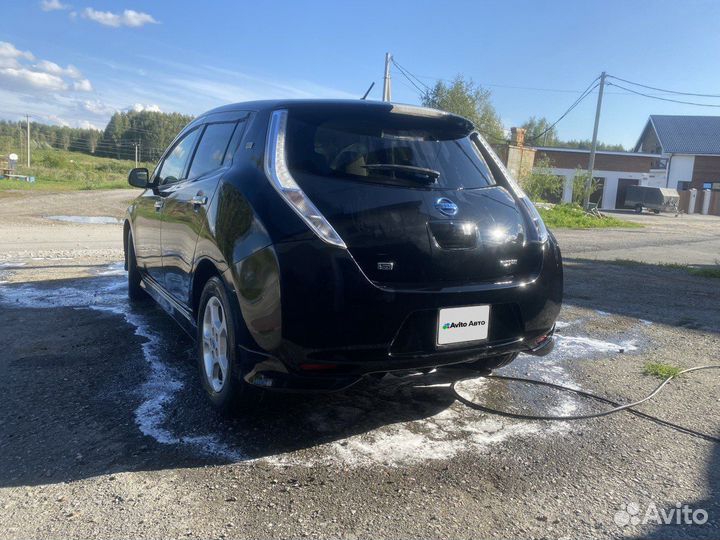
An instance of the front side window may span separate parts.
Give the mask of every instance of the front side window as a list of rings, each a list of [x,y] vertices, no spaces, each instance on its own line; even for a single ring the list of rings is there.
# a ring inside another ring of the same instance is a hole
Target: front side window
[[[186,134],[181,140],[179,140],[175,145],[171,152],[167,155],[160,168],[158,175],[157,182],[159,186],[168,185],[179,181],[185,178],[184,172],[189,159],[192,154],[199,132],[198,128]]]
[[[218,123],[208,125],[205,130],[199,143],[192,162],[188,178],[192,179],[218,168],[222,165],[228,145],[236,128],[237,123]]]
[[[290,170],[294,172],[373,183],[435,189],[470,189],[490,186],[496,183],[477,147],[467,134],[449,128],[440,121],[417,120],[406,116],[388,114],[375,116],[334,116],[328,119],[294,118],[291,111],[288,124],[287,152]]]

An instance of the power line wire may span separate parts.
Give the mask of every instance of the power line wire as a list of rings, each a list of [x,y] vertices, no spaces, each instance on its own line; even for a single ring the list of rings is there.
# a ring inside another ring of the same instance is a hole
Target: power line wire
[[[657,96],[645,93],[631,89],[615,83],[608,82],[607,84],[610,86],[614,86],[622,89],[630,93],[653,99],[687,105],[716,108],[720,108],[720,104],[699,103]]]
[[[720,98],[720,94],[707,94],[699,93],[687,92],[665,89],[644,84],[632,81],[625,79],[612,75],[607,75],[608,78],[612,78],[632,85],[666,93],[682,95],[689,96],[701,97],[716,98]],[[614,85],[619,87],[619,85]]]
[[[546,92],[554,92],[569,93],[582,94],[585,92],[581,90],[550,88],[532,87],[491,83],[481,82],[477,82],[478,86],[501,88],[522,90]],[[401,66],[395,61],[392,62],[398,67],[408,72],[419,82],[428,89],[430,88],[419,79],[428,79],[450,83],[454,81],[453,80],[440,77],[436,77],[425,75],[415,75],[405,68]]]
[[[554,122],[550,126],[540,133],[525,140],[532,142],[543,136],[550,131],[587,97],[598,85],[597,83],[599,76],[592,81],[570,107]],[[421,96],[426,95],[432,89],[415,75],[401,65],[393,58],[392,62],[406,79],[417,89]],[[414,82],[416,81],[426,89],[424,90]],[[496,137],[490,137],[499,142],[501,141]],[[445,81],[448,79],[436,79]],[[501,142],[507,142],[505,139]]]
[[[575,108],[589,95],[593,92],[593,90],[599,86],[598,82],[599,77],[596,77],[586,89],[566,111],[554,122],[547,128],[540,133],[526,139],[527,142],[531,142],[540,138],[550,131],[561,121]]]
[[[430,89],[425,85],[423,84],[427,90],[425,90],[419,86],[411,77],[409,73],[405,71],[402,67],[393,60],[393,64],[397,67],[400,72],[412,85],[419,93],[422,98]]]
[[[417,87],[411,85],[403,79],[397,78],[392,82],[396,82],[402,85],[410,90],[414,92],[417,91]],[[423,94],[418,92],[418,95],[421,99],[423,96]]]
[[[395,66],[408,78],[412,77],[416,81],[428,91],[431,91],[431,88],[406,68],[402,67],[393,57],[392,61]]]

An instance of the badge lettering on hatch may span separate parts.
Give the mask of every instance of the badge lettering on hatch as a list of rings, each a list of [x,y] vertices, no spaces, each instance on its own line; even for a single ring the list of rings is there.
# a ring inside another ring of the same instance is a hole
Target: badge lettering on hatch
[[[378,262],[377,265],[377,269],[380,270],[385,271],[389,271],[393,270],[394,266],[394,262]]]

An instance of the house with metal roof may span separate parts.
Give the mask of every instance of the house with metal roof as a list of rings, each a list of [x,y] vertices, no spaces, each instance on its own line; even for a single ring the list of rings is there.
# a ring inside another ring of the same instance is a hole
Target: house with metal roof
[[[720,116],[651,115],[648,120],[634,148],[635,152],[659,154],[667,159],[666,187],[675,188],[682,191],[692,188],[703,189],[720,190]]]
[[[597,151],[594,169],[595,190],[589,199],[603,209],[630,208],[625,199],[628,186],[639,185],[678,189],[681,193],[681,205],[689,209],[691,197],[694,209],[696,197],[698,211],[720,215],[720,116],[695,116],[651,115],[632,151]],[[511,172],[517,176],[523,176],[523,170],[530,170],[541,163],[563,181],[563,192],[556,202],[569,202],[573,199],[574,180],[578,173],[588,169],[590,151],[586,149],[550,147],[524,147],[524,129],[513,128],[510,143],[501,152]],[[692,187],[699,191],[690,193]],[[709,205],[704,202],[707,196]]]

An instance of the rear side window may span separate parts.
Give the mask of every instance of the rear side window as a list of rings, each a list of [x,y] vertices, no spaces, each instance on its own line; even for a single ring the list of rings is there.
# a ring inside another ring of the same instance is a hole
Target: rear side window
[[[290,112],[287,138],[289,167],[294,172],[358,181],[434,189],[469,189],[487,187],[496,183],[477,147],[467,134],[449,128],[440,120],[431,121],[395,114],[386,114],[361,117],[357,115],[318,119],[295,117]]]
[[[158,174],[158,185],[168,185],[183,179],[186,166],[194,148],[199,133],[199,129],[194,129],[177,142],[172,150],[163,161]]]
[[[188,177],[192,179],[218,168],[222,165],[228,145],[236,128],[237,123],[219,123],[215,124],[209,124],[206,128],[199,143],[193,159]]]

